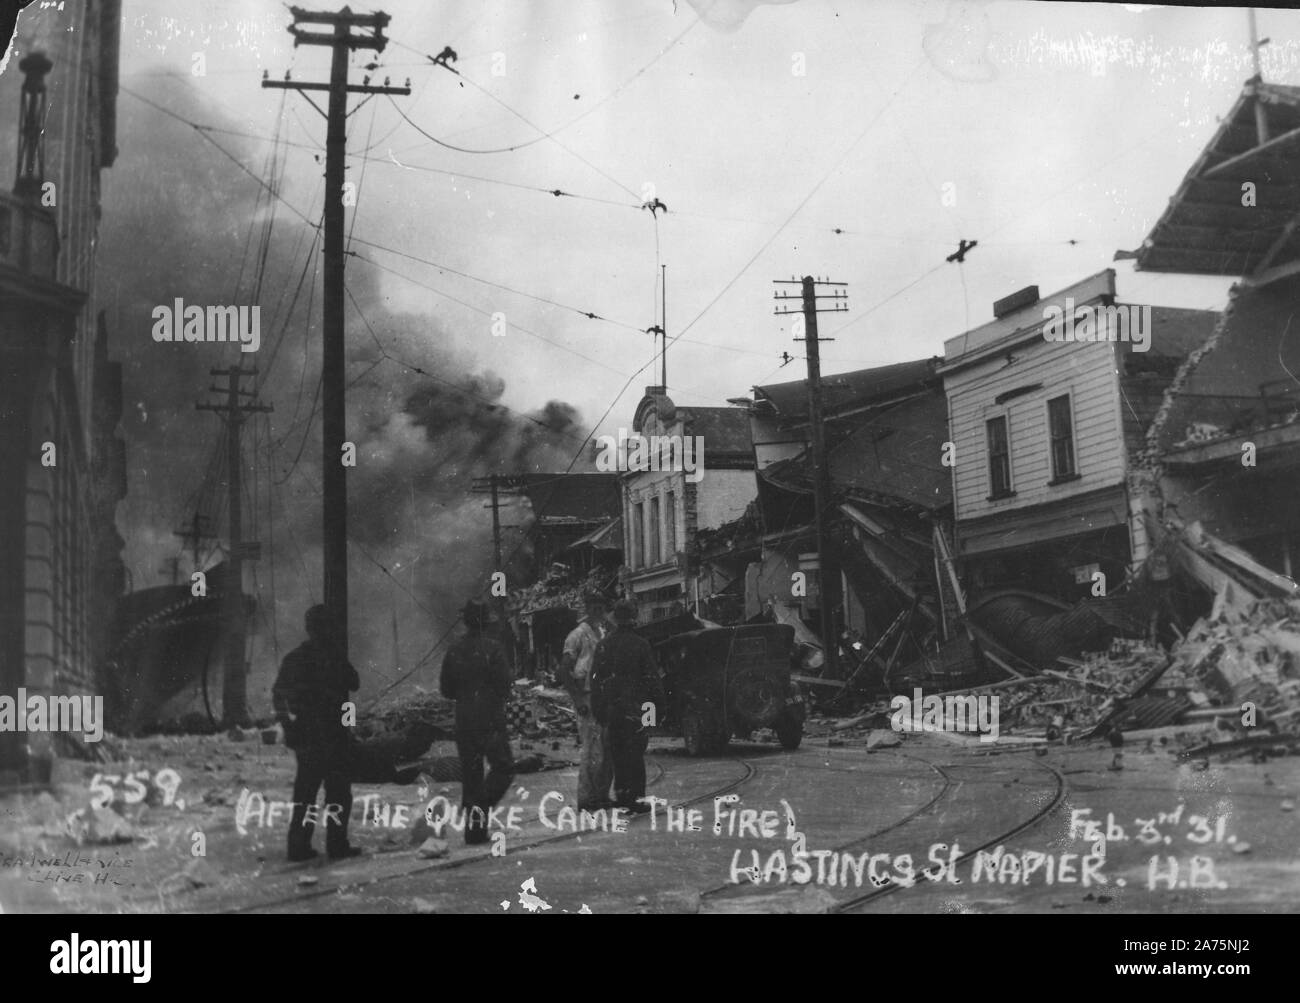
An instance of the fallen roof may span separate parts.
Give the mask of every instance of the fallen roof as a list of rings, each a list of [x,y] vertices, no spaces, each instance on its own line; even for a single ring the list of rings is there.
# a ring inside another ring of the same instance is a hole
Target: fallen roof
[[[935,387],[929,392],[878,412],[828,452],[833,488],[849,496],[881,505],[931,512],[943,509],[951,504],[951,471],[940,464],[942,445],[948,436],[947,401],[940,387]],[[807,451],[795,457],[768,465],[760,474],[771,483],[800,491],[812,491],[812,459]]]
[[[584,546],[589,546],[597,550],[622,551],[622,519],[620,517],[609,520],[581,537],[568,546],[565,550],[574,550]]]
[[[1136,255],[1139,270],[1235,276],[1255,274],[1276,264],[1295,260],[1300,253],[1296,222],[1300,217],[1300,184],[1295,182],[1300,169],[1300,87],[1248,82],[1212,139],[1182,181],[1175,195]],[[1257,99],[1265,113],[1269,138],[1261,143],[1254,117]],[[1254,198],[1244,205],[1246,181],[1254,184]]]
[[[609,473],[524,474],[514,479],[519,485],[519,490],[528,498],[534,517],[539,521],[554,521],[603,522],[620,514],[617,474]]]
[[[823,406],[826,415],[830,416],[891,397],[935,379],[936,359],[923,359],[821,377]],[[808,392],[806,379],[756,387],[755,409],[772,411],[784,424],[806,422],[808,414]]]

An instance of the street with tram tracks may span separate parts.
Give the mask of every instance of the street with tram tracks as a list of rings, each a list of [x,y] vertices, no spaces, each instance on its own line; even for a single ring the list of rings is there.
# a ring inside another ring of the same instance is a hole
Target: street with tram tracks
[[[286,863],[283,850],[294,757],[281,746],[244,746],[223,737],[131,740],[123,749],[133,762],[174,762],[182,779],[173,804],[125,806],[135,831],[130,845],[72,853],[48,850],[60,817],[85,794],[84,780],[61,784],[61,801],[31,796],[7,802],[22,842],[7,852],[0,873],[0,906],[7,912],[146,913],[653,913],[1140,912],[1205,914],[1228,911],[1296,911],[1297,848],[1293,828],[1300,758],[1179,758],[1177,744],[1134,738],[1118,750],[1103,742],[1035,747],[942,734],[881,731],[838,737],[813,732],[795,752],[770,743],[733,742],[723,755],[687,756],[680,739],[653,739],[646,762],[653,813],[584,825],[574,806],[577,766],[517,775],[495,816],[493,844],[467,848],[455,817],[440,829],[449,853],[429,860],[421,856],[427,812],[438,822],[460,802],[458,783],[355,784],[351,836],[365,856],[340,862]]]
[[[426,862],[406,848],[319,870],[320,882],[303,888],[296,867],[263,876],[258,894],[238,903],[194,903],[200,910],[302,912],[908,912],[1080,911],[1195,912],[1292,909],[1275,891],[1293,878],[1296,863],[1281,791],[1295,787],[1296,759],[1215,764],[1180,763],[1165,749],[1136,747],[1119,756],[1108,746],[1058,747],[1044,756],[927,736],[907,736],[899,747],[871,749],[812,740],[797,752],[735,742],[724,756],[690,759],[675,741],[651,745],[648,794],[656,798],[654,815],[630,818],[624,831],[574,831],[558,814],[572,796],[573,771],[520,777],[507,799],[524,820],[497,851],[467,847],[450,828],[451,858]]]

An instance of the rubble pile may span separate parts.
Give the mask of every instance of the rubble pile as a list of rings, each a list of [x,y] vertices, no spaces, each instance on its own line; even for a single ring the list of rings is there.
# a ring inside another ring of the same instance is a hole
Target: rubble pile
[[[1015,687],[1014,695],[1004,698],[1002,713],[1005,724],[1023,729],[1072,730],[1096,727],[1122,704],[1127,706],[1111,719],[1118,727],[1152,727],[1181,720],[1192,709],[1234,708],[1238,711],[1246,704],[1254,704],[1260,722],[1271,722],[1284,732],[1300,731],[1300,600],[1269,599],[1258,601],[1241,614],[1226,608],[1197,622],[1180,642],[1167,652],[1141,641],[1116,639],[1105,653],[1093,654],[1046,677],[1037,677]],[[1127,699],[1154,677],[1150,692],[1136,700]]]
[[[363,712],[358,718],[355,733],[357,738],[377,755],[394,762],[415,760],[424,754],[433,742],[454,739],[454,703],[434,693],[417,690],[397,704],[379,711]]]
[[[523,616],[541,609],[567,607],[581,615],[584,607],[584,595],[589,592],[596,592],[607,595],[611,594],[611,588],[617,579],[616,571],[594,567],[586,576],[578,577],[565,565],[557,563],[543,579],[530,586],[514,591],[511,596],[510,609],[512,614]]]
[[[1262,715],[1282,726],[1282,730],[1295,731],[1300,725],[1300,599],[1267,599],[1258,601],[1241,615],[1225,609],[1216,619],[1198,621],[1174,651],[1184,670],[1216,697],[1218,702],[1239,706],[1252,702]]]
[[[1230,434],[1228,430],[1216,424],[1201,421],[1190,424],[1185,428],[1183,437],[1174,444],[1174,448],[1182,448],[1197,444],[1211,442]]]
[[[1003,697],[1001,711],[1004,726],[1022,730],[1041,729],[1058,731],[1093,728],[1114,709],[1117,698],[1128,695],[1155,670],[1168,662],[1168,655],[1161,649],[1139,640],[1116,638],[1105,652],[1091,653],[1076,665],[1062,665],[1058,671],[1028,680]],[[1161,693],[1178,686],[1169,669],[1161,678]]]
[[[519,731],[524,737],[538,738],[577,737],[577,719],[571,699],[565,691],[541,685],[529,685],[527,681],[522,680],[516,683],[516,692],[513,703],[524,711],[523,723]]]

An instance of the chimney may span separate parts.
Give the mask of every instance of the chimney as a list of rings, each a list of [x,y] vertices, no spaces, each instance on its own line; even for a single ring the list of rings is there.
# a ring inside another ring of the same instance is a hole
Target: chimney
[[[45,178],[45,150],[43,132],[46,114],[46,97],[45,76],[52,68],[52,63],[43,52],[35,51],[23,58],[18,67],[24,75],[20,98],[19,134],[17,175],[14,187],[14,194],[24,198],[39,199]]]
[[[996,301],[993,305],[994,318],[1000,318],[1039,301],[1039,288],[1035,285],[1031,285]]]

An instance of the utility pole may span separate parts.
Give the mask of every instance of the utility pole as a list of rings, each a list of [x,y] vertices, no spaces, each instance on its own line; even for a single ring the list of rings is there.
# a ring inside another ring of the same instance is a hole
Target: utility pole
[[[1260,49],[1269,42],[1270,38],[1259,39],[1255,8],[1249,8],[1247,12],[1250,44],[1254,74],[1252,82],[1257,89],[1263,82]],[[1268,141],[1270,137],[1268,117],[1263,103],[1260,99],[1256,90],[1254,105],[1258,144],[1262,145]]]
[[[661,384],[664,388],[664,392],[667,393],[666,357],[667,343],[666,298],[666,264],[661,264],[661,338],[662,342],[661,363]]]
[[[501,528],[499,514],[499,500],[497,476],[494,474],[490,476],[490,490],[493,527],[494,553],[494,569],[501,570],[502,561],[501,538]]]
[[[825,658],[823,674],[826,678],[838,678],[839,615],[841,603],[840,572],[838,557],[829,535],[830,507],[833,503],[829,466],[827,461],[821,387],[819,344],[833,339],[819,339],[817,313],[822,312],[847,312],[847,293],[839,291],[818,297],[817,286],[843,287],[847,284],[818,280],[806,275],[802,280],[776,280],[776,284],[800,284],[800,295],[773,294],[776,301],[801,300],[801,308],[794,310],[775,308],[775,315],[802,314],[804,337],[793,340],[805,342],[810,432],[813,463],[815,526],[820,588],[820,622]],[[816,303],[819,298],[831,300],[835,305],[819,311]]]
[[[470,491],[475,494],[488,494],[491,500],[483,506],[492,510],[493,543],[494,549],[494,571],[504,573],[501,534],[502,529],[518,528],[516,524],[502,524],[500,520],[501,494],[517,495],[525,479],[506,477],[493,474],[485,478],[475,478]],[[495,608],[502,641],[509,639],[507,620],[507,600],[505,596],[491,596],[490,601]],[[512,670],[517,671],[515,646],[511,643],[506,645],[508,657]]]
[[[647,328],[645,332],[661,339],[662,344],[661,359],[661,384],[666,394],[667,390],[666,363],[667,335],[666,330],[666,265],[661,265],[662,272],[661,297],[661,322]]]
[[[174,530],[172,534],[188,544],[191,550],[193,569],[199,571],[199,546],[202,541],[215,538],[206,530],[205,525],[209,520],[207,516],[203,515],[196,510],[187,526],[183,529]]]
[[[327,119],[324,221],[322,408],[323,508],[323,553],[324,601],[343,653],[347,653],[347,486],[342,452],[346,434],[345,387],[345,329],[344,318],[345,272],[344,226],[347,99],[348,93],[409,95],[411,88],[387,86],[354,85],[347,82],[349,53],[362,48],[382,52],[388,43],[383,31],[391,19],[386,13],[355,14],[346,6],[337,12],[309,11],[295,6],[289,8],[295,22],[288,29],[296,45],[318,45],[332,48],[330,83],[315,83],[262,79],[263,88],[296,89]],[[328,111],[323,113],[309,95],[310,91],[328,91]],[[301,31],[300,24],[320,24],[332,28],[331,32]],[[353,34],[353,30],[369,30],[369,34]]]
[[[475,494],[490,494],[490,501],[482,507],[492,509],[492,516],[494,551],[494,571],[504,571],[502,564],[503,558],[501,542],[501,529],[518,528],[516,524],[502,524],[500,520],[501,494],[517,495],[524,482],[523,478],[512,478],[494,474],[484,478],[475,478],[470,491]]]
[[[218,412],[225,424],[227,437],[229,554],[224,592],[226,651],[223,684],[223,715],[225,724],[233,726],[247,724],[247,707],[245,649],[245,630],[242,587],[242,563],[245,557],[256,559],[256,543],[245,544],[242,538],[242,467],[240,433],[247,414],[273,411],[273,407],[252,401],[242,402],[241,397],[255,398],[255,392],[241,389],[241,376],[256,376],[256,368],[246,370],[233,365],[230,369],[211,369],[210,375],[227,377],[227,387],[211,386],[210,392],[227,394],[225,403],[196,403],[196,410]]]

